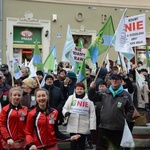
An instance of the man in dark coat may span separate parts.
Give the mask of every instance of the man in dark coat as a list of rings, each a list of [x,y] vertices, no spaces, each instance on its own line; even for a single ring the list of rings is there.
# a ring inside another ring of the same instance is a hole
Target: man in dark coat
[[[6,83],[11,86],[12,86],[12,76],[10,72],[9,71],[8,65],[6,64],[2,64],[0,68],[0,72],[1,70],[2,72],[5,77],[5,83]]]
[[[5,106],[9,103],[9,91],[11,87],[7,84],[5,83],[3,79],[4,77],[3,73],[0,71],[0,109]]]
[[[52,107],[58,110],[59,114],[59,121],[60,119],[62,123],[62,115],[61,111],[62,113],[62,108],[65,102],[65,100],[62,93],[60,88],[55,86],[54,83],[54,79],[52,75],[47,75],[45,78],[45,84],[43,88],[47,89],[49,92],[50,104],[49,102],[50,107]]]

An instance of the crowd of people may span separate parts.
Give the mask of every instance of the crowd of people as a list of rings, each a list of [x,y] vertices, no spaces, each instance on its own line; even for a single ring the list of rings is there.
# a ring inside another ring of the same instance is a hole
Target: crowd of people
[[[81,82],[77,82],[77,75],[70,69],[64,67],[63,61],[58,64],[57,74],[52,72],[49,74],[44,75],[44,72],[38,70],[36,73],[36,77],[29,77],[30,71],[29,67],[21,67],[22,76],[16,80],[12,77],[7,64],[2,64],[0,67],[0,141],[0,149],[6,150],[7,149],[20,149],[35,150],[39,149],[56,150],[58,149],[57,144],[58,139],[71,141],[70,148],[72,150],[83,150],[87,148],[93,149],[93,143],[96,144],[96,149],[99,150],[108,149],[110,146],[117,150],[121,149],[120,143],[122,138],[124,128],[125,120],[126,119],[131,132],[135,124],[138,125],[146,125],[149,121],[149,100],[150,99],[149,90],[150,81],[148,76],[148,72],[147,68],[143,66],[142,62],[138,62],[137,65],[131,63],[131,68],[128,72],[121,70],[119,65],[110,66],[108,71],[105,66],[97,67],[95,74],[92,73],[92,69],[86,64],[86,75],[87,87]],[[69,136],[65,135],[59,131],[59,125],[67,125],[67,132],[71,135]],[[133,116],[135,109],[140,113],[140,117],[135,120]],[[141,85],[136,78],[138,72],[141,80]],[[95,81],[96,74],[98,75]],[[42,87],[41,86],[44,80],[44,83]]]

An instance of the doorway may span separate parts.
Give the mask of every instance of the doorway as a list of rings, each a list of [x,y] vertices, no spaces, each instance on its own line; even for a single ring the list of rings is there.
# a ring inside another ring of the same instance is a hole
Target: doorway
[[[25,60],[26,58],[27,62],[31,62],[30,61],[32,58],[33,54],[31,53],[33,53],[33,49],[22,49],[22,63],[26,61]]]

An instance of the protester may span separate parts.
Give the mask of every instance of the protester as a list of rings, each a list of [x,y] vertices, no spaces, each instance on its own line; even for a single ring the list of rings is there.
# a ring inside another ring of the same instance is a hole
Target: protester
[[[98,88],[99,82],[104,81],[106,76],[108,73],[107,69],[105,68],[107,67],[102,66],[101,68],[97,68],[96,73],[97,74],[98,74],[98,76],[96,80],[96,88],[98,91]],[[99,71],[99,69],[100,69],[100,70]],[[99,72],[100,73],[98,73],[98,72]]]
[[[100,83],[99,81],[98,90],[99,91],[101,91],[106,89],[107,87],[107,83],[105,81],[101,81]]]
[[[64,83],[68,90],[68,97],[74,93],[74,87],[76,83],[77,79],[76,74],[74,72],[70,71],[69,71],[66,76],[66,80],[65,78]]]
[[[37,71],[36,74],[39,81],[39,83],[41,83],[44,77],[44,73],[41,71]]]
[[[3,81],[4,76],[2,72],[0,70],[0,108],[6,106],[9,102],[9,91],[11,87]],[[1,108],[0,110],[1,112]]]
[[[47,91],[48,89],[50,99],[49,104],[50,106],[54,108],[59,112],[59,116],[58,118],[60,122],[58,123],[61,124],[62,124],[63,120],[62,112],[62,108],[65,102],[65,100],[63,96],[62,92],[60,88],[54,85],[54,77],[51,75],[47,75],[45,78],[45,85],[42,87],[45,88]]]
[[[22,81],[23,96],[22,100],[21,101],[22,105],[26,106],[27,107],[29,111],[35,107],[36,103],[35,96],[34,97],[35,86],[35,82],[33,78],[27,78]]]
[[[2,71],[5,77],[5,83],[11,86],[12,86],[12,76],[10,72],[9,71],[8,65],[6,64],[2,64],[0,67],[0,71]]]
[[[99,93],[95,93],[96,85],[94,82],[91,83],[89,93],[89,98],[93,101],[97,101],[96,106],[97,112],[99,112],[99,114],[97,114],[99,122],[98,123],[98,137],[96,147],[97,150],[109,149],[109,146],[112,145],[115,149],[119,149],[120,147],[120,143],[122,138],[125,121],[126,118],[127,122],[131,122],[132,120],[132,116],[134,109],[131,97],[128,92],[124,90],[121,84],[122,84],[122,78],[120,75],[114,74],[111,77],[111,86],[108,88]],[[93,99],[97,98],[97,100]]]
[[[139,112],[141,116],[137,119],[136,120],[136,125],[146,125],[147,121],[148,123],[148,118],[146,117],[147,113],[148,110],[148,112],[150,111],[149,107],[149,103],[148,94],[150,91],[148,88],[148,82],[146,81],[147,69],[143,68],[142,68],[139,70],[140,84],[138,80],[137,82],[138,98],[138,112]]]
[[[79,82],[75,84],[75,93],[69,97],[65,104],[63,108],[63,114],[65,117],[69,116],[67,127],[67,132],[70,133],[71,137],[73,135],[79,134],[81,135],[80,139],[77,140],[79,141],[71,141],[71,146],[70,150],[83,150],[85,149],[85,145],[86,135],[90,133],[90,130],[95,130],[96,128],[96,123],[95,108],[93,102],[89,100],[87,95],[85,92],[85,87],[83,83],[81,82]]]
[[[68,97],[67,92],[68,92],[67,87],[65,87],[64,83],[65,77],[66,79],[66,74],[67,74],[66,70],[62,69],[57,73],[57,78],[54,79],[54,85],[60,88],[63,94],[65,101],[66,101]]]
[[[20,78],[22,81],[27,78],[29,77],[29,73],[30,71],[29,67],[22,67],[21,70],[22,76]]]
[[[19,87],[15,87],[11,89],[10,90],[9,94],[10,100],[10,104],[6,105],[8,106],[3,107],[2,111],[0,115],[0,130],[2,137],[2,141],[3,149],[6,150],[13,148],[15,149],[19,148],[21,149],[25,148],[26,143],[25,138],[25,127],[27,114],[28,110],[27,107],[21,105],[20,101],[21,101],[22,96],[23,92],[21,88]]]
[[[58,111],[50,106],[49,105],[49,92],[45,89],[41,88],[43,89],[37,89],[35,92],[36,101],[37,103],[36,108],[29,112],[27,119],[26,130],[27,148],[27,149],[32,150],[36,150],[39,148],[41,148],[49,150],[58,150],[57,145],[57,138],[60,139],[68,139],[69,137],[61,133],[58,129],[57,121],[58,117]],[[72,140],[76,140],[80,137],[79,135],[75,135],[70,138]]]
[[[88,92],[90,85],[93,80],[93,78],[91,76],[91,70],[89,66],[87,64],[86,66],[86,75],[87,89]],[[86,135],[86,148],[93,149],[92,141],[92,137],[91,134],[92,133]]]

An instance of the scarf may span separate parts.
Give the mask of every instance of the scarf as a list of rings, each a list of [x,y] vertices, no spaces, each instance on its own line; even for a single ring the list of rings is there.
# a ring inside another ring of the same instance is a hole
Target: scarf
[[[122,85],[116,90],[115,91],[112,87],[112,84],[109,88],[109,89],[113,96],[114,98],[117,94],[118,95],[124,90]]]
[[[85,95],[85,91],[83,94],[79,95],[75,94],[76,95],[76,99],[77,98],[83,99]]]

